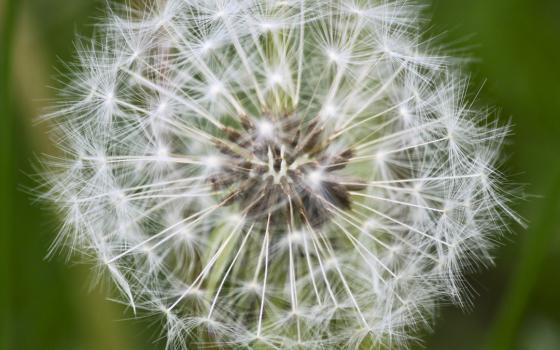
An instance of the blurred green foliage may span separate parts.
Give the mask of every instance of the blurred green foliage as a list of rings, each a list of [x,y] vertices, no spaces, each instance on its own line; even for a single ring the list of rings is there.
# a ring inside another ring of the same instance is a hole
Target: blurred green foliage
[[[496,252],[496,267],[469,277],[474,291],[472,298],[474,306],[467,311],[443,306],[431,333],[425,336],[424,349],[549,350],[560,349],[560,280],[558,276],[560,254],[560,0],[434,0],[429,10],[434,16],[429,33],[445,32],[442,42],[461,42],[468,44],[466,54],[479,60],[465,68],[472,76],[473,94],[484,84],[480,97],[482,103],[501,106],[500,118],[514,122],[514,133],[506,150],[511,156],[504,166],[515,182],[529,184],[526,191],[536,196],[519,203],[518,210],[530,223],[528,231],[513,225],[514,234],[506,237],[504,246]],[[89,289],[90,267],[67,264],[63,256],[47,261],[43,259],[55,234],[56,219],[52,213],[43,210],[21,189],[33,185],[28,175],[33,173],[33,157],[51,149],[44,125],[33,125],[33,121],[53,96],[55,91],[46,86],[57,86],[56,69],[65,69],[60,61],[71,59],[75,33],[87,36],[104,6],[104,0],[0,0],[0,256],[0,348],[21,350],[52,349],[160,349],[164,343],[157,340],[157,328],[140,321],[120,321],[132,315],[117,304],[106,300],[106,291],[99,288]]]

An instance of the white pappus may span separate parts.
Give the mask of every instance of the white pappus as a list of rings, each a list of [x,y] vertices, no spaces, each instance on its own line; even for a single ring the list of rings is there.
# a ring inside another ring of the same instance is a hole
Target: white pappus
[[[422,6],[405,0],[160,0],[148,6],[113,6],[91,41],[77,45],[78,59],[54,109],[44,117],[56,124],[55,139],[61,154],[46,158],[45,197],[56,204],[65,220],[54,247],[65,245],[94,259],[100,270],[111,276],[126,302],[138,313],[161,315],[169,348],[195,348],[210,344],[227,348],[269,349],[403,348],[429,325],[438,300],[462,302],[465,288],[462,272],[491,262],[490,251],[510,218],[519,220],[509,207],[512,196],[503,188],[504,178],[499,171],[500,147],[509,129],[489,120],[487,110],[477,110],[466,98],[467,80],[459,74],[456,62],[422,39]]]

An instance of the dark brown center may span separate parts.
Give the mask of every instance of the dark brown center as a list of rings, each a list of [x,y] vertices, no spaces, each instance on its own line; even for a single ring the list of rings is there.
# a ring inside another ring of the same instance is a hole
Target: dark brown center
[[[334,152],[323,128],[316,119],[304,124],[294,116],[285,116],[280,119],[267,116],[257,120],[243,117],[240,129],[228,128],[224,130],[227,141],[219,141],[215,143],[221,154],[226,160],[217,172],[210,176],[209,180],[215,189],[230,189],[230,193],[226,196],[226,205],[238,205],[248,219],[254,222],[269,222],[272,227],[282,227],[286,224],[294,226],[311,225],[317,227],[327,222],[332,215],[331,211],[339,209],[345,210],[351,207],[349,191],[363,190],[364,186],[354,179],[351,185],[343,184],[345,178],[338,172],[346,167],[354,152],[349,148]]]

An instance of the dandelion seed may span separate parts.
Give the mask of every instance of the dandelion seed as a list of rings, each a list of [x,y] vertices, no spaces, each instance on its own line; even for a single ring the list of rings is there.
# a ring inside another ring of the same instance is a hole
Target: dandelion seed
[[[421,7],[405,0],[373,1],[162,0],[142,10],[111,11],[92,44],[79,46],[79,61],[58,106],[44,118],[55,121],[63,156],[46,160],[48,191],[44,196],[57,204],[65,217],[57,242],[96,257],[133,309],[161,315],[169,347],[185,348],[187,343],[205,342],[237,348],[360,348],[364,346],[399,348],[415,338],[415,331],[429,325],[435,303],[447,299],[462,303],[463,270],[489,261],[489,252],[508,215],[517,220],[497,169],[500,146],[508,130],[488,121],[487,112],[477,111],[465,97],[466,83],[451,60],[420,39]]]

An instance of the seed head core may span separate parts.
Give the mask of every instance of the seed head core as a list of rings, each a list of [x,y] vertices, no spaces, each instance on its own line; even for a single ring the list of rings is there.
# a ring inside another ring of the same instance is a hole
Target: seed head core
[[[350,147],[334,153],[334,148],[318,118],[304,123],[295,114],[279,117],[268,115],[256,120],[246,117],[241,118],[241,128],[224,128],[225,140],[214,143],[218,149],[227,160],[219,169],[209,176],[209,180],[215,189],[231,189],[225,200],[227,205],[238,205],[250,221],[272,224],[279,228],[289,226],[320,226],[329,221],[329,212],[348,209],[352,206],[349,192],[364,189],[364,185],[354,179],[351,186],[340,171],[346,167],[354,152]]]

